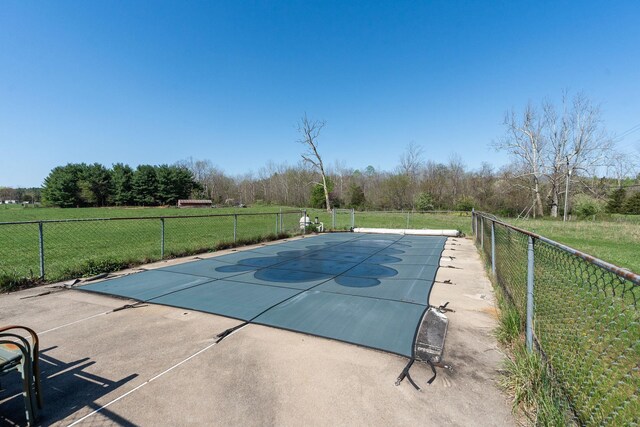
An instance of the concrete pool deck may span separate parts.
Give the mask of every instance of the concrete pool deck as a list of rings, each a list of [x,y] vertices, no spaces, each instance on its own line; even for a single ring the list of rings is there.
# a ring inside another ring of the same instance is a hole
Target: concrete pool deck
[[[72,290],[62,290],[45,286],[0,296],[0,325],[19,324],[34,328],[41,338],[44,408],[41,425],[203,425],[406,425],[411,424],[446,425],[516,425],[507,398],[496,386],[502,357],[492,333],[496,323],[492,289],[472,240],[457,238],[448,241],[430,298],[431,304],[437,306],[449,300],[449,327],[443,360],[454,367],[452,372],[438,368],[438,377],[432,385],[425,384],[431,373],[427,365],[415,363],[410,374],[423,389],[419,393],[406,380],[396,387],[395,380],[407,363],[406,358],[349,344],[253,324],[242,327],[216,345],[216,335],[243,322],[215,315],[151,304],[113,311],[133,301]],[[25,424],[18,378],[6,376],[1,379],[4,390],[0,392],[0,423]],[[143,266],[150,269],[195,259],[189,257]],[[199,255],[207,259],[230,251]]]

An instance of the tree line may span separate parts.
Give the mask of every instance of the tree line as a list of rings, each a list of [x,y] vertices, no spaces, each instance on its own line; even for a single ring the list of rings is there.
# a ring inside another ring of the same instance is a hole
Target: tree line
[[[474,170],[467,167],[460,156],[452,154],[446,163],[424,160],[421,147],[411,143],[399,157],[397,166],[391,171],[380,170],[370,165],[363,168],[351,168],[339,162],[326,167],[330,203],[332,207],[378,210],[483,210],[505,216],[524,215],[531,210],[531,189],[520,181],[518,165],[510,164],[497,169],[487,163]],[[208,160],[189,160],[179,163],[197,172],[196,179],[201,185],[195,192],[196,196],[213,200],[217,204],[270,204],[324,208],[326,204],[325,194],[316,169],[302,161],[296,165],[269,163],[257,172],[231,178]],[[640,177],[630,175],[623,178],[577,174],[571,175],[572,196],[567,208],[576,210],[576,215],[587,216],[607,210],[612,213],[640,213],[631,208],[633,199],[640,197]],[[609,208],[609,200],[615,194],[621,194],[619,188],[623,189],[622,208]],[[552,184],[543,177],[539,184],[539,190],[548,194]],[[550,214],[553,202],[550,196],[543,201],[544,212]],[[563,214],[564,206],[561,202],[558,213]]]
[[[41,191],[44,205],[63,207],[104,206],[142,206],[175,205],[178,199],[189,198],[210,199],[217,205],[264,204],[322,208],[326,206],[326,198],[316,170],[304,161],[294,165],[270,162],[255,173],[251,172],[238,176],[230,176],[208,160],[187,159],[170,166],[141,165],[135,168],[119,163],[109,168],[99,164],[70,164],[54,168],[46,179]],[[531,187],[522,184],[518,164],[510,164],[497,169],[486,163],[474,170],[467,167],[460,156],[452,154],[447,162],[436,162],[424,159],[422,147],[410,143],[399,156],[397,166],[391,171],[380,170],[370,165],[362,168],[353,168],[339,162],[327,166],[327,182],[331,207],[377,210],[469,210],[473,208],[507,216],[523,215],[532,207]],[[620,179],[616,176],[600,177],[573,173],[571,177],[572,199],[568,207],[586,215],[601,212],[640,214],[640,180],[631,174]],[[553,184],[542,177],[539,183],[539,192],[548,194]],[[551,213],[553,200],[548,196],[543,203],[544,213]],[[5,188],[5,193],[15,195],[15,191]],[[563,214],[564,204],[560,203],[559,213]]]
[[[0,186],[0,203],[2,203],[10,201],[14,201],[20,203],[24,202],[33,203],[37,203],[41,201],[41,188],[36,187],[32,187],[28,188],[22,187],[15,188],[9,187],[4,187]]]
[[[114,164],[110,169],[100,164],[71,163],[64,166],[55,167],[45,179],[42,191],[42,200],[46,205],[60,207],[86,207],[123,206],[135,205],[140,206],[174,205],[178,199],[189,198],[192,192],[199,187],[191,171],[184,167],[176,165],[138,165],[136,169],[121,163]]]
[[[468,169],[460,156],[453,153],[445,163],[425,159],[423,147],[412,142],[399,154],[397,166],[388,172],[371,166],[353,168],[340,161],[330,165],[321,160],[320,133],[327,123],[310,119],[305,114],[297,126],[305,149],[298,164],[269,162],[258,171],[236,176],[228,175],[209,160],[188,158],[171,165],[140,165],[135,169],[120,163],[107,168],[99,164],[70,164],[54,168],[45,180],[42,192],[43,203],[59,207],[126,205],[150,206],[175,204],[179,198],[211,199],[216,205],[253,204],[273,204],[291,206],[331,207],[379,210],[483,210],[505,216],[556,216],[573,213],[586,216],[601,212],[640,214],[640,185],[637,156],[615,151],[615,138],[606,131],[599,107],[582,94],[570,97],[565,92],[559,105],[546,101],[537,106],[531,103],[520,111],[512,110],[505,115],[503,136],[488,147],[510,154],[510,163],[497,169],[486,162],[474,170]]]
[[[539,105],[530,103],[521,111],[509,110],[504,119],[505,135],[493,144],[494,148],[508,153],[511,157],[511,180],[514,185],[519,185],[529,193],[530,201],[527,211],[535,217],[547,214],[556,218],[561,210],[568,211],[572,200],[571,193],[575,185],[579,186],[578,191],[595,198],[602,198],[602,192],[597,187],[600,181],[589,182],[592,177],[600,175],[615,180],[620,188],[623,180],[637,171],[637,159],[627,153],[618,152],[615,147],[616,138],[606,130],[600,107],[583,94],[571,96],[564,92],[559,106],[547,100]]]

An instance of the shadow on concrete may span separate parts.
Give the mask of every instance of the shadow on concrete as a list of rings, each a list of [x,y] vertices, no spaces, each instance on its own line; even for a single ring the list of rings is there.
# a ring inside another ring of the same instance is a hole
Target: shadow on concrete
[[[44,403],[44,407],[40,414],[39,425],[50,425],[66,418],[73,414],[78,412],[76,417],[67,419],[65,424],[69,424],[101,406],[95,402],[102,397],[112,392],[138,376],[138,374],[132,374],[118,380],[113,380],[87,372],[86,369],[96,363],[89,358],[82,358],[71,362],[67,362],[51,357],[46,353],[58,347],[53,346],[40,351],[41,384]],[[16,371],[3,377],[0,390],[0,425],[26,425],[20,376]],[[134,424],[105,408],[100,411],[100,418],[114,424],[124,426],[134,426]],[[91,409],[79,412],[84,408]]]

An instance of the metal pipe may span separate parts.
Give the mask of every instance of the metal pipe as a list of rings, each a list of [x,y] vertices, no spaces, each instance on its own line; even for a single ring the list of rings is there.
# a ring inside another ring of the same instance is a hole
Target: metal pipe
[[[585,260],[593,264],[619,276],[637,285],[640,285],[640,275],[607,262],[580,251],[573,248],[557,242],[533,232],[514,226],[498,219],[494,219],[495,223],[502,225],[508,228],[526,235],[569,253]],[[477,214],[481,216],[484,214]]]
[[[482,249],[483,252],[484,250],[484,217],[481,216],[480,219],[480,240],[481,244],[480,245]]]
[[[534,297],[534,240],[530,235],[528,238],[528,257],[527,280],[527,300],[526,323],[526,347],[530,352],[533,348],[533,325]]]
[[[0,222],[0,226],[5,225],[32,224],[49,223],[87,222],[102,221],[142,220],[151,220],[165,218],[183,218],[181,219],[196,218],[223,217],[229,217],[234,215],[249,216],[255,216],[268,215],[272,213],[261,212],[257,213],[248,213],[236,214],[222,214],[200,215],[161,216],[137,217],[121,217],[99,218],[82,218],[68,219],[46,220],[23,221],[5,222]],[[298,213],[299,210],[284,211],[283,213]]]
[[[352,229],[355,228],[355,209],[352,208],[351,213],[351,227]]]
[[[472,208],[471,215],[471,221],[472,233],[474,236],[474,238],[476,233],[475,226],[475,212],[474,208]]]
[[[162,218],[160,219],[161,223],[161,259],[164,259],[165,245],[165,222],[164,218]]]
[[[41,222],[38,223],[39,235],[39,247],[40,269],[40,278],[44,280],[45,274],[45,263],[44,248],[44,244],[43,223]]]
[[[332,210],[332,229],[336,229],[336,210],[334,207]]]
[[[570,182],[571,170],[569,167],[569,157],[567,157],[567,170],[566,181],[564,210],[563,217],[563,221],[567,222],[568,211],[569,189]]]
[[[479,218],[478,214],[476,214],[474,220],[475,223],[474,228],[475,233],[474,235],[475,239],[474,243],[477,244],[479,239],[478,224],[479,220],[477,219]]]
[[[235,214],[232,216],[234,217],[233,228],[233,233],[234,243],[237,242],[237,228],[238,216],[239,215]]]
[[[491,257],[492,269],[492,273],[495,277],[496,273],[496,269],[495,252],[496,247],[495,242],[495,221],[491,221]]]
[[[302,234],[305,235],[306,235],[307,221],[307,211],[305,208],[303,211],[303,221]]]

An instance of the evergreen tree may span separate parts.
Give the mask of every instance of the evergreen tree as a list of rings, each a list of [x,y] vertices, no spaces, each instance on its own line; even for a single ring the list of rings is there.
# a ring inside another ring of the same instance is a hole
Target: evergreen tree
[[[618,188],[612,192],[608,200],[606,207],[606,211],[609,213],[623,213],[625,203],[626,195],[626,188]]]
[[[317,183],[312,189],[311,195],[310,202],[311,207],[316,208],[326,208],[326,199],[323,184]],[[327,177],[327,191],[331,194],[334,188],[334,185],[331,179]]]
[[[432,195],[430,193],[422,192],[418,194],[418,195],[415,201],[415,208],[420,211],[428,211],[434,209],[434,203]]]
[[[134,172],[130,166],[118,163],[113,165],[111,174],[112,176],[112,183],[111,202],[118,206],[123,206],[130,205],[134,203],[132,192],[132,180]]]
[[[42,191],[42,197],[45,204],[58,207],[76,207],[81,205],[80,188],[78,185],[84,165],[80,164],[68,164],[64,166],[55,167],[45,179]]]
[[[132,180],[132,190],[133,200],[138,204],[144,206],[148,206],[157,204],[156,196],[158,192],[158,181],[155,167],[150,165],[139,165],[133,175]]]
[[[364,191],[362,187],[356,184],[351,184],[349,190],[350,207],[355,208],[363,208],[366,202]]]
[[[629,214],[634,214],[639,215],[640,213],[640,192],[637,192],[627,199],[624,205],[624,213]]]
[[[179,199],[189,198],[193,189],[197,186],[193,178],[193,174],[189,170],[183,167],[162,165],[156,168],[158,184],[158,191],[156,197],[159,203],[167,205],[175,205]]]
[[[109,198],[111,191],[111,172],[101,164],[95,163],[93,165],[79,164],[79,175],[78,180],[79,196],[83,206],[105,206]]]

